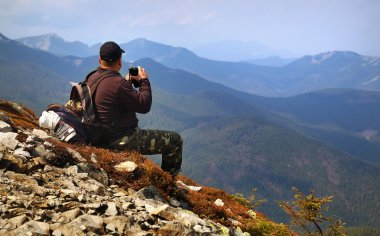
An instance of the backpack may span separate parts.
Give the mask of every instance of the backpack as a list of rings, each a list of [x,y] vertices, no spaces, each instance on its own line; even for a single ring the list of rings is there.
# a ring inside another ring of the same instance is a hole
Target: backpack
[[[110,71],[105,71],[91,83],[88,80],[90,76],[96,72],[96,69],[87,75],[85,80],[79,83],[73,85],[70,95],[70,100],[65,105],[57,104],[50,104],[47,109],[47,112],[43,112],[39,122],[41,127],[48,128],[51,130],[52,134],[61,140],[67,142],[84,143],[96,146],[106,145],[111,134],[112,126],[104,124],[97,117],[96,112],[96,108],[94,101],[96,90],[100,82],[107,77],[114,75],[116,75],[116,72]],[[59,119],[53,119],[56,122],[46,122],[46,120],[52,120],[49,116],[54,116],[56,113],[59,117]]]

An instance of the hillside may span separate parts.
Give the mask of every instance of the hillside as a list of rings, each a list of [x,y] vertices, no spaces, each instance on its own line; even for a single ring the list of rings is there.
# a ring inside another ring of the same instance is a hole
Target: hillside
[[[283,98],[267,98],[253,97],[255,104],[260,105],[268,109],[276,112],[290,119],[294,119],[297,123],[301,124],[302,129],[309,134],[346,152],[363,160],[379,165],[380,163],[380,140],[379,136],[380,128],[380,112],[378,108],[380,105],[380,93],[366,91],[346,89],[329,89],[298,95],[293,97]]]
[[[150,161],[137,153],[121,152],[81,145],[62,143],[37,127],[37,117],[25,106],[0,99],[0,174],[0,190],[1,198],[0,235],[111,235],[144,235],[148,234],[171,235],[248,235],[240,229],[256,234],[268,235],[272,234],[291,235],[286,226],[277,224],[270,221],[260,213],[251,211],[232,196],[220,190],[200,185],[183,176],[174,179]],[[215,201],[223,204],[216,205]]]
[[[16,41],[8,39],[8,38],[0,33],[0,59],[10,62],[21,62],[36,65],[43,68],[51,73],[60,75],[68,81],[74,81],[79,80],[78,74],[78,70],[71,63],[67,62],[61,58],[53,55],[47,52],[37,49],[33,49],[26,46]]]
[[[183,168],[185,174],[201,183],[222,188],[230,192],[243,192],[247,195],[254,187],[258,188],[257,195],[261,198],[265,198],[270,201],[259,208],[271,217],[278,220],[282,219],[276,206],[275,200],[290,198],[290,187],[296,186],[304,190],[311,188],[334,195],[336,203],[330,208],[333,213],[344,218],[349,225],[374,225],[379,224],[377,218],[371,218],[377,214],[377,210],[372,208],[378,201],[376,194],[362,195],[362,191],[356,191],[357,188],[371,193],[380,191],[377,182],[379,178],[379,168],[357,160],[321,143],[294,132],[275,125],[254,115],[219,115],[211,111],[220,109],[217,104],[211,104],[204,100],[195,97],[186,98],[173,95],[177,104],[163,102],[159,99],[154,100],[153,109],[149,115],[140,116],[141,124],[145,128],[158,127],[165,129],[175,129],[180,131],[185,141]],[[194,108],[198,106],[194,102],[201,104],[207,103],[210,107],[202,111],[190,108],[186,113],[183,107],[188,101],[192,100]],[[160,91],[156,91],[156,97],[161,97]]]

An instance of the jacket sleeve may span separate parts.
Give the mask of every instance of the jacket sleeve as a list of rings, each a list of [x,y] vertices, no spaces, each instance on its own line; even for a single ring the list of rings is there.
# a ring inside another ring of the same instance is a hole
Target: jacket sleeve
[[[119,100],[122,107],[127,110],[131,110],[138,113],[148,113],[150,110],[152,102],[152,95],[150,83],[149,79],[141,79],[141,85],[138,91],[133,88],[131,82],[124,79],[119,88],[117,94],[117,99]]]

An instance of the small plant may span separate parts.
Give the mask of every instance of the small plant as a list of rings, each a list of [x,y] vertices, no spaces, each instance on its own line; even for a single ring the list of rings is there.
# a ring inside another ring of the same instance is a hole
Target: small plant
[[[291,202],[287,202],[283,201],[279,203],[280,207],[288,214],[291,219],[291,225],[298,228],[302,228],[306,233],[306,235],[335,236],[345,236],[345,233],[343,231],[343,227],[344,223],[340,219],[336,219],[329,217],[324,216],[324,213],[328,211],[328,206],[327,208],[326,203],[332,202],[333,196],[328,196],[319,198],[314,195],[315,190],[310,190],[309,195],[305,195],[298,189],[294,187],[291,189],[295,192],[294,196],[296,200]],[[328,225],[325,231],[322,227]]]
[[[256,199],[256,195],[255,194],[257,190],[258,189],[254,188],[252,189],[252,193],[249,197],[245,197],[242,193],[236,193],[232,195],[235,200],[249,209],[253,210],[267,201],[266,199]]]

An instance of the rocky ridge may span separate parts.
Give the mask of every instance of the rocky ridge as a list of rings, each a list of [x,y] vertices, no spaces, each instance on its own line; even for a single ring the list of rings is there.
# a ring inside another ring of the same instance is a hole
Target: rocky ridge
[[[72,145],[58,141],[37,126],[37,118],[32,111],[18,104],[0,100],[0,235],[250,235],[240,229],[248,222],[253,225],[251,233],[261,226],[269,224],[272,228],[277,225],[267,220],[264,216],[248,209],[220,190],[212,189],[202,186],[189,186],[194,183],[184,177],[174,180],[154,164],[138,154],[132,154],[127,159],[124,152],[120,155],[109,150],[103,150],[93,147]],[[286,230],[286,226],[280,225],[281,230]],[[201,213],[202,217],[193,212]]]

